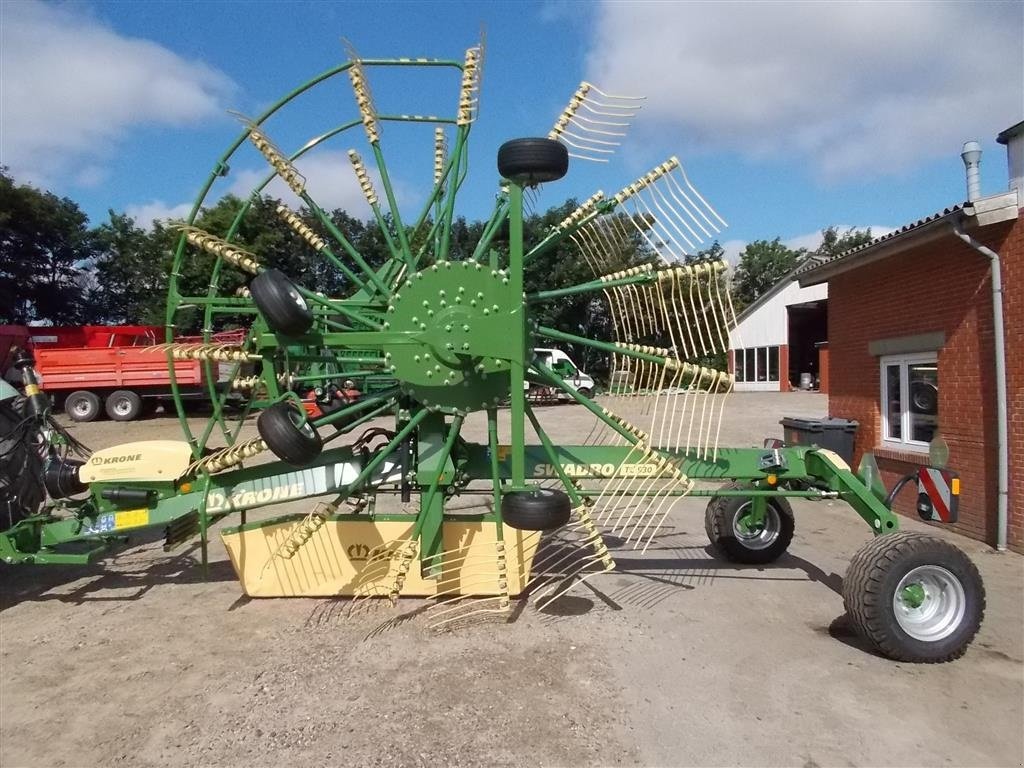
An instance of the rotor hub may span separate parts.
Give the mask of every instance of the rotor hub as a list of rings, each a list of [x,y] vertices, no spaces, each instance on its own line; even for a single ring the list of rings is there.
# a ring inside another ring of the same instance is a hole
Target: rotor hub
[[[514,297],[505,271],[488,269],[480,263],[441,261],[427,269],[414,273],[400,286],[387,310],[388,331],[404,334],[401,339],[384,345],[385,357],[404,391],[430,409],[450,413],[462,413],[497,406],[509,395],[509,364],[512,359],[522,361],[525,351],[513,341],[523,335],[515,333],[516,324],[523,324],[523,297]]]

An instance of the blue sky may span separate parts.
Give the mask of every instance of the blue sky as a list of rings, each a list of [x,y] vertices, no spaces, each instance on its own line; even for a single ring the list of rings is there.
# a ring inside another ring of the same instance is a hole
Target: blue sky
[[[608,91],[648,97],[621,149],[608,165],[574,162],[568,177],[543,189],[538,208],[601,189],[611,194],[671,155],[678,155],[696,186],[730,224],[720,238],[734,253],[747,241],[778,236],[797,245],[814,245],[814,233],[827,225],[896,227],[965,198],[960,146],[968,138],[981,141],[983,194],[1006,190],[1006,158],[994,135],[1024,118],[1024,3],[525,3],[104,2],[47,4],[9,0],[0,4],[0,160],[16,178],[76,199],[96,224],[110,208],[146,218],[180,215],[240,126],[227,110],[253,115],[313,75],[345,61],[344,36],[364,58],[419,56],[458,59],[487,32],[481,110],[472,132],[469,174],[457,210],[471,219],[487,217],[496,188],[495,153],[502,140],[546,133],[580,81],[586,79]],[[272,137],[286,150],[358,114],[346,79],[334,78],[267,125]],[[455,74],[370,71],[371,86],[380,111],[453,113],[459,85]],[[418,210],[431,178],[430,133],[386,125],[381,143],[404,211]],[[369,156],[364,135],[357,129],[309,161],[309,190],[319,201],[366,215],[343,154],[350,146]],[[232,173],[215,191],[246,191],[267,168],[251,150],[232,161]]]

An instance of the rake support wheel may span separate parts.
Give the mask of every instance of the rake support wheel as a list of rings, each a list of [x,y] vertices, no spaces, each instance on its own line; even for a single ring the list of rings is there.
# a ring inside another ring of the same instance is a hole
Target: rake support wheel
[[[946,662],[962,656],[980,627],[986,606],[985,590],[978,569],[958,547],[938,537],[918,532],[901,531],[878,536],[864,546],[853,558],[843,581],[843,596],[847,614],[855,629],[883,655],[899,661],[922,663]]]
[[[505,494],[502,499],[502,515],[504,523],[514,528],[531,531],[548,531],[557,529],[566,524],[571,516],[571,500],[567,494],[558,490],[538,488],[530,491],[516,491]]]
[[[313,323],[313,315],[308,305],[289,278],[277,269],[269,269],[254,277],[249,286],[253,300],[271,328],[275,331],[287,336],[298,336],[309,330]]]
[[[502,177],[527,186],[532,186],[557,180],[565,176],[568,170],[569,158],[567,148],[557,141],[544,138],[523,138],[506,142],[499,149],[497,160],[498,170]]]
[[[269,449],[279,458],[291,466],[300,467],[309,464],[319,455],[323,447],[322,441],[316,429],[308,420],[304,421],[303,416],[295,405],[289,402],[281,402],[273,405],[261,412],[257,420],[257,430]]]
[[[747,564],[765,564],[775,561],[787,550],[794,534],[795,524],[792,508],[785,497],[769,497],[766,501],[765,519],[753,526],[744,521],[751,511],[752,498],[739,496],[721,496],[712,498],[706,507],[705,518],[705,528],[711,545],[729,561]],[[730,490],[740,490],[748,486],[741,483],[729,483],[722,488]]]

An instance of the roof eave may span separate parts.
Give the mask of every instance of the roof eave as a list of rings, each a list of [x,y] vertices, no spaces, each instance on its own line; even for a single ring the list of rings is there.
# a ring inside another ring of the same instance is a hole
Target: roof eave
[[[864,247],[845,258],[841,256],[797,275],[797,279],[802,287],[823,283],[838,274],[884,259],[913,247],[918,247],[951,234],[951,225],[956,224],[972,229],[1012,220],[1019,215],[1018,201],[1016,191],[981,199],[917,227],[890,237],[875,244]]]

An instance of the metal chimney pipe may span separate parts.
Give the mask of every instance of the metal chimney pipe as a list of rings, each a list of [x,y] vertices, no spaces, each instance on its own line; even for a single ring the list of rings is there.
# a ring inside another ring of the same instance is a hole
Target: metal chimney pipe
[[[963,146],[961,156],[966,170],[967,196],[967,201],[975,201],[981,197],[980,171],[980,164],[982,152],[980,145],[977,141],[968,141]]]

